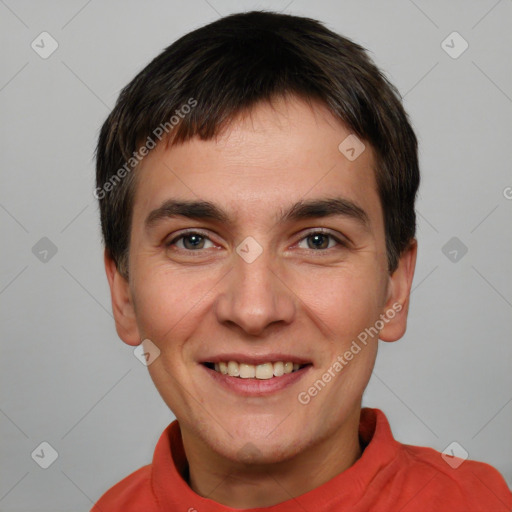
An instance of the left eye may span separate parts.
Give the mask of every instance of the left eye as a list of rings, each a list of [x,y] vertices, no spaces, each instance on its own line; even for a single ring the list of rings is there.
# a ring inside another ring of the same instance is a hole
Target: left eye
[[[336,245],[343,245],[340,240],[328,233],[320,232],[313,232],[304,237],[301,241],[306,241],[307,245],[306,249],[311,249],[315,250],[322,249],[328,249],[333,247]],[[332,246],[329,243],[329,239],[335,242]],[[307,242],[311,239],[311,243]]]

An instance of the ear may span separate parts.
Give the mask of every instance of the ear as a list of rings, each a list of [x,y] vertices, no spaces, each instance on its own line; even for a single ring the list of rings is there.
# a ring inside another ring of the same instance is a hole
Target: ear
[[[111,293],[112,308],[116,326],[116,330],[119,336],[126,344],[134,346],[140,345],[141,341],[137,325],[131,292],[128,281],[120,274],[114,261],[109,255],[107,250],[104,251],[104,262]]]
[[[413,239],[408,249],[403,252],[399,260],[399,265],[392,275],[389,276],[388,291],[387,300],[383,311],[381,317],[384,321],[384,326],[379,335],[379,339],[388,342],[392,342],[398,340],[404,335],[406,330],[411,288],[415,270],[417,251],[417,240]]]

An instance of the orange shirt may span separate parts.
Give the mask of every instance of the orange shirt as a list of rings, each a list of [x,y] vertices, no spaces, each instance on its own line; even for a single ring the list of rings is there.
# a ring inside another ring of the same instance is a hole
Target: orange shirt
[[[412,446],[399,443],[393,438],[389,424],[383,412],[377,409],[362,408],[359,436],[364,449],[362,456],[349,468],[322,485],[293,499],[265,508],[243,509],[247,512],[325,512],[329,511],[344,512],[388,511],[397,512],[477,512],[510,512],[512,508],[512,495],[503,478],[496,469],[484,463],[465,460],[456,470],[444,460],[440,453],[430,448]],[[187,464],[178,422],[174,421],[165,430],[157,443],[152,464],[141,468],[122,480],[103,495],[91,512],[218,512],[239,511],[198,495],[188,485],[181,475],[186,473]]]

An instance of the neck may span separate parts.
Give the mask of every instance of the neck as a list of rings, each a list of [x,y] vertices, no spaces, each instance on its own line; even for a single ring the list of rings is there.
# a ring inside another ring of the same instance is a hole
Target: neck
[[[359,407],[339,429],[288,460],[271,464],[247,464],[230,461],[210,449],[202,450],[196,448],[202,444],[182,430],[183,443],[189,466],[188,485],[199,495],[233,508],[247,508],[268,507],[291,499],[319,487],[353,465],[361,455],[362,451],[359,442],[358,432],[360,412]]]

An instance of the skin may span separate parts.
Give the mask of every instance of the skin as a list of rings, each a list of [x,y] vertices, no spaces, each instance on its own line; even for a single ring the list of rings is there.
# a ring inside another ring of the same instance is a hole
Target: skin
[[[376,336],[305,406],[296,397],[324,374],[362,332],[398,303],[403,308],[380,330],[380,340],[395,341],[404,334],[416,256],[416,241],[402,254],[397,271],[388,274],[383,215],[375,183],[373,151],[370,146],[352,163],[337,148],[351,132],[321,105],[291,98],[258,104],[251,112],[236,118],[213,140],[203,141],[195,138],[176,146],[157,146],[139,166],[129,253],[129,280],[124,279],[106,253],[105,262],[118,334],[125,343],[134,346],[149,338],[162,352],[148,368],[157,389],[179,421],[189,468],[188,484],[198,494],[234,508],[266,507],[315,489],[355,463],[361,454],[358,432],[362,395],[371,375],[377,351]],[[265,354],[272,352],[292,353],[313,362],[308,374],[293,385],[268,397],[242,397],[215,384],[200,363],[205,356],[229,352]],[[366,227],[352,217],[340,216],[309,219],[278,224],[275,217],[295,201],[343,196],[365,210],[369,221]],[[144,222],[149,213],[169,198],[214,201],[232,217],[233,224],[176,217],[164,219],[147,229]],[[254,238],[264,251],[254,262],[248,264],[235,250],[248,235]],[[186,238],[165,246],[190,227],[209,237],[196,247]],[[313,245],[312,235],[321,227],[337,238],[350,240],[345,246],[328,237]]]

